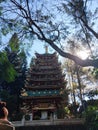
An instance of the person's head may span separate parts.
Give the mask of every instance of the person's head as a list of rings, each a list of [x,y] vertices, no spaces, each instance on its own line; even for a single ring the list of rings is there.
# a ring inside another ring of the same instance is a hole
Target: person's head
[[[7,119],[8,115],[8,111],[6,107],[6,103],[4,102],[0,102],[0,119]]]

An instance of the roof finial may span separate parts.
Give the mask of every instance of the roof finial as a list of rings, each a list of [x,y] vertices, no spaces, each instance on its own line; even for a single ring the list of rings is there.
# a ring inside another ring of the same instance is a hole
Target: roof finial
[[[49,45],[45,44],[45,52],[47,55],[48,51],[48,46]]]

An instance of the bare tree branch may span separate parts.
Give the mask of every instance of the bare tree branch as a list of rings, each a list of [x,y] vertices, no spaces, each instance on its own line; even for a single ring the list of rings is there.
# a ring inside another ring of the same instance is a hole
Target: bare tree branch
[[[51,19],[52,24],[49,24],[46,20],[42,20],[43,21],[39,23],[39,22],[41,19],[39,17],[39,21],[35,20],[36,15],[35,13],[35,17],[33,16],[31,16],[31,12],[29,2],[29,0],[26,0],[26,4],[24,5],[27,7],[23,7],[25,6],[19,3],[17,2],[19,1],[14,0],[10,0],[11,2],[14,6],[15,7],[17,7],[17,12],[15,9],[14,13],[18,14],[18,17],[19,15],[21,20],[22,18],[22,23],[23,21],[26,27],[27,27],[28,31],[26,29],[24,33],[23,31],[23,34],[27,33],[29,30],[31,34],[32,32],[32,35],[36,35],[38,39],[42,40],[40,41],[45,41],[47,43],[62,56],[66,58],[68,58],[74,61],[79,65],[84,67],[89,66],[91,66],[98,67],[98,59],[94,60],[96,59],[89,59],[83,60],[79,58],[79,57],[63,51],[61,48],[60,49],[56,43],[58,41],[59,41],[61,35],[64,33],[62,29],[62,33],[61,31],[57,25],[59,25],[57,22],[55,25]],[[98,39],[98,33],[97,33],[89,26],[87,21],[86,20],[85,9],[87,1],[87,0],[85,1],[85,5],[81,5],[82,12],[79,9],[78,11],[80,16],[79,17],[74,14],[76,13],[73,13],[73,16],[81,21],[82,25],[84,25],[89,31],[90,32]],[[50,34],[53,34],[54,32],[55,36],[52,36],[54,37],[49,39]],[[70,1],[71,6],[76,9],[75,5],[71,2]],[[44,17],[43,12],[41,15]],[[82,3],[83,1],[81,0],[81,4],[84,4]],[[45,21],[46,23],[48,25],[45,25]],[[47,33],[48,31],[49,33],[49,34]],[[84,7],[83,9],[82,6]],[[49,29],[51,30],[48,30]]]

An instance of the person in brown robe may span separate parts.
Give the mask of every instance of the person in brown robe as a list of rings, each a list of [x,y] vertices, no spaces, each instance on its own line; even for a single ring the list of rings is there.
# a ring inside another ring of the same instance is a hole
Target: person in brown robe
[[[0,100],[0,130],[15,130],[15,128],[12,124],[8,119],[8,109],[6,107],[6,103],[5,102],[1,102]]]

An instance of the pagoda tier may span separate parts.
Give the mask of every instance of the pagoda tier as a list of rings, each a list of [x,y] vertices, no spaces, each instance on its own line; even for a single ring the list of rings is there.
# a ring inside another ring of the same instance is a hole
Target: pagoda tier
[[[61,85],[49,85],[45,84],[47,85],[40,85],[40,88],[39,85],[33,86],[34,85],[30,86],[25,86],[25,88],[27,88],[29,90],[37,90],[35,89],[39,90],[41,87],[41,91],[42,90],[48,89],[46,90],[53,89],[51,90],[59,88],[58,89],[62,88],[61,87]]]
[[[41,120],[42,119],[47,118],[51,115],[53,115],[53,111],[56,111],[59,105],[63,103],[63,94],[66,88],[66,85],[65,76],[62,72],[61,65],[62,64],[58,62],[58,57],[56,53],[50,54],[49,53],[41,54],[36,53],[36,58],[31,61],[30,67],[26,76],[25,87],[24,91],[22,91],[21,96],[21,97],[23,101],[26,106],[30,106],[31,110],[28,110],[32,112],[33,111],[33,118],[34,120],[36,116],[39,116]],[[36,111],[36,113],[34,113],[35,109]],[[47,115],[44,115],[45,114]]]

